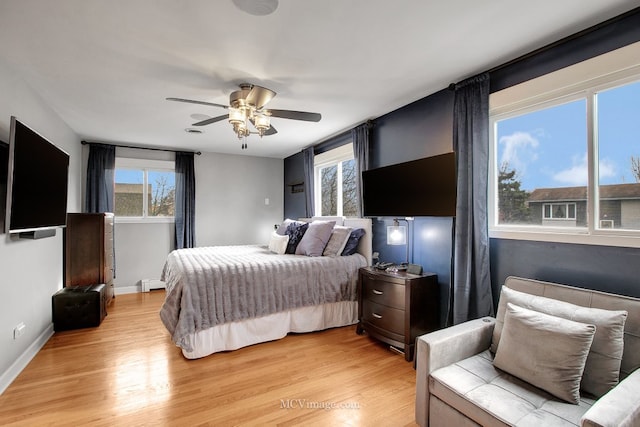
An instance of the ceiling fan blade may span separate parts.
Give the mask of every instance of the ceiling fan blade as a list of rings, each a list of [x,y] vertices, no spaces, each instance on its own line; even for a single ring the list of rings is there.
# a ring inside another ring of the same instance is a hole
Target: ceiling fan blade
[[[189,103],[202,105],[211,106],[225,108],[225,109],[229,107],[224,105],[219,104],[201,101],[187,99],[171,97],[169,97],[165,99],[167,100],[180,102]]]
[[[269,112],[272,117],[274,117],[297,120],[315,122],[319,122],[321,119],[321,114],[317,113],[287,110],[269,109]]]
[[[273,98],[276,94],[276,92],[266,88],[259,86],[253,85],[251,89],[246,98],[247,104],[254,105],[256,109],[260,109]]]
[[[273,135],[277,133],[277,131],[271,124],[270,127],[265,131],[264,131],[263,135]],[[252,118],[249,119],[254,126],[255,128],[255,120]]]
[[[194,123],[192,126],[203,126],[218,122],[219,121],[223,120],[228,119],[229,115],[225,114],[226,115],[223,115],[211,118]]]
[[[277,133],[278,133],[276,129],[272,126],[270,126],[270,128],[265,131],[264,134],[265,135],[273,135]]]

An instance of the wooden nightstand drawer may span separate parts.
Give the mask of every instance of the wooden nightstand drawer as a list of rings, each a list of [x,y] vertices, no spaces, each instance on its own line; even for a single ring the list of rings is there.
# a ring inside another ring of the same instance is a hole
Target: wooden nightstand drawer
[[[404,321],[405,311],[383,305],[374,303],[365,299],[363,302],[363,312],[362,316],[363,320],[379,328],[404,336]]]
[[[405,309],[405,286],[378,279],[373,278],[366,276],[363,282],[362,295],[363,299],[376,303],[403,310]]]
[[[356,329],[357,334],[366,333],[372,337],[387,343],[397,349],[403,350],[407,361],[412,360],[414,351],[416,337],[425,333],[435,330],[439,327],[439,287],[436,274],[430,273],[425,273],[418,275],[401,272],[392,273],[378,270],[373,267],[364,267],[359,270],[358,291],[358,311],[359,323]]]

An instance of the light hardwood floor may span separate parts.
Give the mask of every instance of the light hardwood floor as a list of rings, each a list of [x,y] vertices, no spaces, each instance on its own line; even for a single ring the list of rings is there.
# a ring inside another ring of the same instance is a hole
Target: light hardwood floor
[[[109,308],[109,314],[100,327],[56,333],[14,382],[0,397],[0,425],[65,425],[126,426],[149,425],[229,425],[414,426],[415,370],[405,359],[369,337],[356,335],[354,326],[306,334],[292,334],[281,340],[257,345],[196,360],[186,360],[172,342],[157,316],[164,297],[164,291],[118,296]]]

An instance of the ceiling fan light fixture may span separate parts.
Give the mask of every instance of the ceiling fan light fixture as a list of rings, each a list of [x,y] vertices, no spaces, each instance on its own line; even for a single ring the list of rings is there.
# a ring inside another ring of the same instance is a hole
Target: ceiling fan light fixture
[[[249,129],[247,127],[246,122],[240,122],[238,123],[234,123],[233,125],[233,129],[239,139],[242,139],[247,137],[250,133]]]
[[[270,118],[268,115],[264,114],[257,114],[254,116],[254,120],[253,122],[255,127],[258,131],[259,135],[262,137],[266,131],[270,128]]]
[[[235,126],[237,124],[241,124],[239,123],[245,124],[246,120],[246,113],[244,109],[240,108],[236,108],[230,107],[229,110],[229,117],[228,121]]]

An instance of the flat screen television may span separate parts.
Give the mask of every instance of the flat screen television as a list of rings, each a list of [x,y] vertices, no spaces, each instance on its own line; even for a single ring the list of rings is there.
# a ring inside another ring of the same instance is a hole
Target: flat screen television
[[[11,117],[7,182],[6,211],[5,229],[9,233],[26,233],[44,230],[52,230],[66,225],[69,155],[39,134],[14,117]]]
[[[455,216],[457,179],[455,153],[451,152],[444,154],[369,170],[362,172],[363,196],[363,216],[368,217],[402,217],[431,216],[450,217]]]

